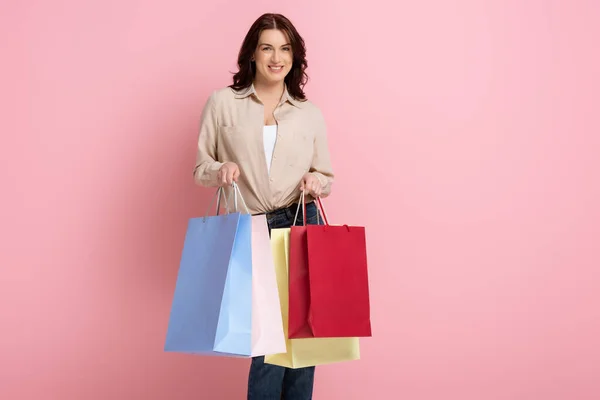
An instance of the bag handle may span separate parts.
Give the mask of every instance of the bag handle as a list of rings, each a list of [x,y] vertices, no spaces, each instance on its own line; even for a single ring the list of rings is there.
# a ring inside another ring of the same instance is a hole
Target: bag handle
[[[306,225],[306,215],[305,217],[306,211],[304,202],[305,200],[305,193],[306,192],[302,191],[300,197],[296,211],[293,221],[293,226],[297,225],[296,224],[297,219],[299,212],[301,204],[303,208],[303,223],[302,227]]]
[[[303,211],[303,225],[301,226],[306,226],[306,204],[305,191],[302,191],[294,219],[294,224],[293,222],[294,226],[296,223],[300,208],[302,205]],[[326,225],[329,225],[328,220],[323,207],[322,204],[320,197],[317,197],[317,199],[318,205],[322,212],[324,221]],[[319,218],[319,214],[317,211],[317,223],[319,224],[320,220]]]
[[[329,225],[328,219],[324,208],[320,197],[317,197],[317,202],[320,209],[323,215],[323,218],[326,225]]]
[[[233,211],[230,211],[226,196],[224,194],[223,197],[225,200],[227,213],[238,212],[238,201],[237,199],[238,193],[241,200],[245,210],[248,214],[250,213],[248,208],[242,195],[238,185],[234,181],[232,184],[232,191],[228,197],[233,197],[233,207],[234,207]],[[220,203],[220,195],[217,200],[217,211],[216,215],[219,215]],[[219,190],[224,193],[224,188],[220,186]]]
[[[222,197],[225,203],[225,208],[226,214],[224,215],[231,213],[229,206],[228,198],[225,194],[224,187],[219,187],[215,194],[216,202],[216,210],[215,214],[216,216],[220,215],[221,201]],[[238,192],[242,202],[247,214],[249,214],[248,208],[244,200],[238,185],[234,182],[232,186],[233,192],[229,195],[234,197],[234,206],[235,210],[232,212],[237,212],[237,198]],[[214,197],[207,209],[203,218],[203,221],[205,221],[209,213],[212,204],[215,200]]]
[[[226,210],[227,212],[229,208],[227,198],[224,193],[224,189],[223,187],[219,187],[216,192],[215,194],[216,200],[216,211],[215,215],[219,215],[220,212],[221,200],[222,195],[225,202]],[[214,199],[210,202],[208,207],[203,218],[203,221],[205,221],[209,213],[212,204],[214,203],[215,199],[213,198]]]
[[[237,197],[238,193],[241,200],[245,210],[247,214],[250,214],[249,210],[243,197],[240,189],[236,182],[233,182],[232,186],[233,186],[234,207],[234,212],[238,212],[238,206]]]

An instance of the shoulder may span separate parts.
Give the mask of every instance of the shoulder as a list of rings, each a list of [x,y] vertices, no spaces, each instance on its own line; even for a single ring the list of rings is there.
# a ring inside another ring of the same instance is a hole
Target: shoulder
[[[301,111],[304,117],[308,117],[311,120],[318,123],[324,123],[324,117],[320,107],[312,101],[308,100],[304,100],[302,101],[298,100],[294,100],[295,103]]]
[[[303,100],[298,100],[294,99],[294,101],[298,106],[304,110],[306,110],[309,112],[320,112],[320,108],[312,101],[307,99]]]
[[[233,101],[238,93],[238,92],[233,89],[229,87],[224,87],[212,91],[212,92],[209,96],[208,101],[216,106]]]
[[[292,102],[300,111],[301,109],[304,114],[309,115],[319,116],[323,114],[322,113],[320,107],[312,101],[307,99],[303,100],[292,99]]]

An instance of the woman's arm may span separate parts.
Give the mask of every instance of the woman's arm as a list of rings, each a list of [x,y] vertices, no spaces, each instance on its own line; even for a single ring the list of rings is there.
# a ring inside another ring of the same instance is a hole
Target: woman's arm
[[[319,111],[316,126],[314,142],[314,150],[313,159],[309,173],[313,174],[318,179],[321,184],[321,197],[327,197],[331,192],[331,187],[334,179],[334,175],[331,164],[326,131],[326,124],[320,109]]]
[[[201,116],[200,128],[195,168],[193,172],[195,182],[201,186],[214,187],[219,185],[218,176],[219,170],[224,163],[217,161],[217,129],[218,125],[216,109],[216,92],[213,92],[206,103]]]

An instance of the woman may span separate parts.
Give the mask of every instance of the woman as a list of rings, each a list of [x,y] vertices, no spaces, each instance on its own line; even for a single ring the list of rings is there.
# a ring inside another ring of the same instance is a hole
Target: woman
[[[244,40],[238,56],[239,71],[234,75],[232,85],[211,93],[202,114],[194,179],[200,185],[210,187],[222,186],[229,187],[236,181],[244,197],[247,207],[252,214],[267,214],[269,229],[293,226],[298,201],[303,190],[307,194],[306,219],[309,224],[318,224],[318,211],[313,199],[330,195],[333,178],[323,116],[319,109],[306,99],[303,89],[307,79],[304,41],[290,21],[280,14],[264,14],[254,22]],[[314,368],[290,369],[264,363],[264,357],[254,357],[251,364],[248,386],[248,399],[273,400],[305,400],[312,399]],[[301,225],[303,216],[299,213],[297,223]]]

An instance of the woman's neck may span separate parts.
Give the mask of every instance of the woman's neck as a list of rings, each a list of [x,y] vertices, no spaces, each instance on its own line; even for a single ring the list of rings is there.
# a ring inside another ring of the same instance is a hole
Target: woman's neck
[[[265,100],[278,100],[282,97],[284,90],[284,82],[278,82],[274,84],[267,84],[262,82],[256,79],[253,84],[258,97]]]

